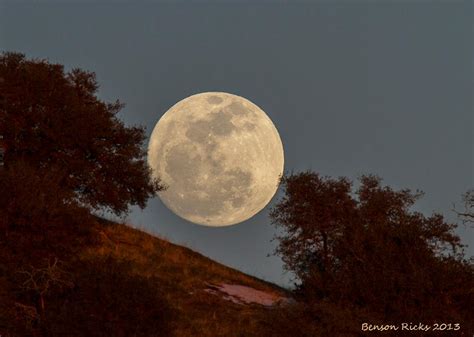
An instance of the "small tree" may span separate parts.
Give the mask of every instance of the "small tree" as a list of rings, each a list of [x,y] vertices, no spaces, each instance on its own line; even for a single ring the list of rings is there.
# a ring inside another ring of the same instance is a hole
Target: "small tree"
[[[439,213],[428,217],[410,209],[422,195],[406,189],[398,191],[381,184],[381,180],[374,176],[362,176],[358,190],[353,191],[351,182],[346,178],[334,179],[320,176],[312,171],[283,177],[282,184],[286,193],[271,211],[272,222],[282,231],[278,237],[279,245],[276,251],[282,258],[287,268],[294,272],[299,281],[297,292],[316,315],[327,315],[327,304],[339,306],[339,315],[331,308],[332,317],[340,317],[343,312],[353,314],[354,329],[360,331],[360,324],[355,317],[372,317],[372,321],[399,322],[417,319],[427,321],[452,319],[464,322],[465,329],[473,328],[467,312],[474,304],[474,276],[472,264],[464,258],[460,239],[452,232],[457,226],[447,223]],[[331,320],[314,317],[310,318],[331,325]],[[326,331],[333,333],[338,322],[332,322],[333,326]]]
[[[147,199],[162,188],[159,182],[151,180],[151,173],[146,163],[143,145],[145,137],[143,127],[127,127],[116,116],[123,106],[119,101],[108,103],[101,101],[97,96],[98,84],[95,78],[95,74],[78,69],[66,73],[62,65],[50,63],[44,60],[27,60],[24,55],[16,53],[5,53],[0,56],[0,133],[3,137],[3,146],[7,149],[4,155],[4,170],[10,170],[20,162],[30,168],[34,169],[37,175],[42,176],[49,172],[55,172],[58,183],[67,195],[64,203],[77,202],[92,210],[107,209],[119,215],[128,211],[129,204],[144,207]]]
[[[60,262],[56,257],[53,262],[49,261],[45,267],[39,268],[31,266],[27,269],[21,270],[17,272],[22,275],[23,281],[20,286],[20,290],[28,294],[33,298],[34,306],[34,312],[28,314],[31,319],[35,317],[34,313],[36,311],[36,316],[39,321],[39,326],[44,336],[48,336],[51,335],[50,329],[47,318],[46,310],[45,297],[53,292],[62,290],[67,288],[71,288],[75,285],[71,282],[71,278],[60,266]],[[17,307],[27,313],[29,312],[23,309],[33,308],[26,305],[17,304]]]

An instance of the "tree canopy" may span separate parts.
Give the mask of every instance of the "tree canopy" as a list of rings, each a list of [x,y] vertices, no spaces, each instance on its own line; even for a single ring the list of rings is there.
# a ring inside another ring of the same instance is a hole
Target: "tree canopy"
[[[102,101],[97,95],[99,86],[94,73],[75,68],[67,73],[62,65],[51,63],[45,60],[29,60],[21,53],[3,53],[0,58],[0,130],[6,150],[4,156],[3,180],[2,184],[10,184],[4,180],[25,167],[31,179],[38,180],[38,186],[44,183],[40,177],[54,174],[52,192],[57,189],[61,190],[61,202],[65,204],[74,202],[91,210],[107,210],[119,215],[127,212],[130,205],[137,205],[143,208],[149,198],[162,188],[159,181],[153,180],[145,159],[144,141],[145,137],[144,129],[139,126],[127,126],[116,116],[124,105],[118,101],[110,103]],[[10,185],[8,192],[13,193],[16,187]]]
[[[463,246],[454,231],[457,225],[446,222],[441,214],[426,216],[419,212],[413,211],[412,207],[421,196],[420,192],[414,193],[407,189],[397,190],[382,185],[381,179],[375,176],[361,176],[358,188],[354,189],[351,181],[345,178],[322,177],[313,172],[304,172],[283,177],[284,196],[271,211],[272,222],[280,229],[276,253],[281,256],[287,269],[294,272],[298,280],[297,294],[316,312],[324,302],[336,307],[340,320],[343,312],[360,313],[371,318],[372,322],[400,322],[419,320],[427,322],[455,320],[464,323],[464,328],[473,328],[467,313],[474,305],[474,280],[473,265],[463,256]],[[353,331],[360,331],[360,318],[354,321]],[[326,307],[322,312],[332,312]]]

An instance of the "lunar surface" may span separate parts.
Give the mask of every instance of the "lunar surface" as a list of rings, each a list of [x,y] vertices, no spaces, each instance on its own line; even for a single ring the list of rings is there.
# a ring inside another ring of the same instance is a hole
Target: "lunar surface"
[[[148,160],[154,176],[159,177],[167,187],[166,191],[159,192],[159,196],[165,205],[177,215],[193,223],[216,227],[232,225],[249,219],[265,207],[275,194],[284,165],[283,146],[277,130],[268,116],[257,106],[248,100],[239,96],[220,92],[208,92],[191,96],[179,102],[170,108],[157,123],[152,133],[148,150]]]

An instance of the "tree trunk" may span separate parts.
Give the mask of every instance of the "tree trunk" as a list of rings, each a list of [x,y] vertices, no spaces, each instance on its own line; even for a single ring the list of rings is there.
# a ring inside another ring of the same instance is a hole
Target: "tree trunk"
[[[42,294],[39,294],[37,301],[37,306],[36,304],[37,309],[40,319],[40,326],[39,324],[40,335],[43,337],[52,337],[52,336],[45,312],[45,303],[44,298]]]

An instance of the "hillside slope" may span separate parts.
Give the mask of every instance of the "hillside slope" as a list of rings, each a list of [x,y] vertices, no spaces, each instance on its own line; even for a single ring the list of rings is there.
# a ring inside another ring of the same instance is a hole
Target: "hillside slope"
[[[259,294],[276,300],[288,297],[288,293],[283,289],[215,262],[187,248],[179,246],[126,226],[95,218],[89,226],[82,228],[73,228],[34,233],[11,233],[0,242],[0,333],[1,337],[12,336],[214,336],[276,336],[281,333],[277,323],[281,304],[264,305],[229,296],[218,289],[225,288],[254,290]]]

